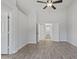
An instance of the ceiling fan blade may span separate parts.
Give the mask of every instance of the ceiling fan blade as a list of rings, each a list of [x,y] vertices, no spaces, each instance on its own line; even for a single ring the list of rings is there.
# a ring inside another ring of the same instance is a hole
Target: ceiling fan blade
[[[62,3],[62,0],[58,0],[60,1],[54,1],[53,4],[58,3]]]
[[[41,3],[45,3],[46,4],[48,2],[38,1],[36,2]]]
[[[46,9],[48,7],[46,6],[42,9]]]
[[[56,9],[56,7],[52,5],[52,8],[55,9]]]

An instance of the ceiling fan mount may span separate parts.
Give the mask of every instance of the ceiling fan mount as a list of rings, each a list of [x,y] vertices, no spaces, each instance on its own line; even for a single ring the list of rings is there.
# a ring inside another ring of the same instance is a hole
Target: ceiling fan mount
[[[46,9],[48,7],[52,7],[55,11],[56,7],[52,4],[62,3],[62,0],[55,1],[49,0],[46,1],[48,2],[41,1],[37,1],[38,3],[42,3],[47,5],[42,9]]]

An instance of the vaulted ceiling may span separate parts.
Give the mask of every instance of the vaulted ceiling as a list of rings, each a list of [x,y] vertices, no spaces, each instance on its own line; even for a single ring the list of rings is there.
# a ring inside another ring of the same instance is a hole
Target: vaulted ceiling
[[[24,13],[28,13],[33,10],[33,11],[42,10],[43,12],[43,9],[42,8],[46,5],[44,4],[39,3],[35,2],[38,0],[2,0],[2,2],[4,2],[8,4],[8,6],[17,6],[17,8],[18,8]],[[74,0],[63,0],[63,3],[55,4],[54,5],[57,9],[55,10],[59,10],[64,9],[71,5],[72,2],[74,2]],[[54,10],[51,8],[47,8],[44,10],[50,10],[48,9]],[[40,0],[43,1],[48,1],[46,0]],[[55,1],[56,0],[54,0],[54,1]]]
[[[19,5],[16,7],[20,6],[18,7],[23,11],[27,13],[28,12],[30,12],[32,9],[33,11],[42,10],[43,12],[43,6],[44,8],[45,4],[37,3],[36,1],[38,0],[17,0],[16,4]],[[59,10],[64,9],[71,5],[71,3],[75,0],[63,0],[63,3],[55,4],[54,5],[57,9],[55,10]],[[48,9],[54,10],[51,8],[47,8],[44,10],[50,10]],[[41,0],[44,1],[48,1],[46,0]],[[56,0],[54,0],[54,1],[55,1]],[[26,11],[27,11],[27,12],[26,12]]]
[[[17,0],[19,4],[20,5],[27,8],[37,7],[35,6],[41,7],[41,8],[45,6],[45,4],[41,4],[36,2],[38,0]],[[56,9],[61,8],[65,8],[70,5],[73,1],[74,0],[63,0],[63,3],[57,4],[53,4],[58,8]],[[46,0],[41,0],[44,1],[48,1]],[[55,1],[56,0],[54,0],[54,1]]]

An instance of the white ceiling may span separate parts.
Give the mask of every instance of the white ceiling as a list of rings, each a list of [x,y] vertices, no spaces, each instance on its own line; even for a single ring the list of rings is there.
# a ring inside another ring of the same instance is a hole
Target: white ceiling
[[[13,5],[16,6],[15,4],[16,4],[16,1],[17,1],[17,2],[20,7],[24,12],[26,12],[26,13],[32,10],[34,11],[34,10],[36,11],[36,10],[44,10],[42,9],[45,6],[45,4],[37,3],[36,1],[38,0],[2,0],[2,2],[4,2],[8,4],[8,6],[13,6]],[[56,10],[61,10],[61,9],[64,9],[71,5],[72,2],[74,2],[75,0],[63,0],[63,3],[59,3],[59,4],[54,4],[54,6],[57,8]],[[43,0],[43,1],[47,1],[47,0]],[[50,8],[46,8],[46,9],[50,9]],[[52,8],[51,8],[53,10]],[[27,12],[26,11],[27,11]]]
[[[35,2],[38,0],[17,0],[19,4],[20,5],[24,7],[25,8],[30,8],[38,6],[39,7],[43,8],[45,5],[45,4]],[[71,5],[71,3],[75,0],[63,0],[63,3],[55,4],[54,5],[58,8],[56,9],[61,8],[66,8],[66,7]],[[41,0],[44,1],[48,1],[46,0]]]
[[[40,10],[44,10],[42,8],[46,5],[44,4],[35,2],[38,0],[17,0],[18,5],[23,9],[28,10],[37,10],[35,9]],[[56,10],[64,9],[71,5],[72,2],[74,2],[74,0],[63,0],[63,2],[58,4],[54,4],[54,5],[57,9]],[[46,1],[48,0],[44,0],[42,1]],[[45,8],[48,9],[50,8]],[[52,7],[51,9],[53,10]],[[26,12],[26,11],[25,10],[25,12]]]
[[[16,0],[1,0],[1,5],[7,6],[11,8],[15,8],[16,4]]]

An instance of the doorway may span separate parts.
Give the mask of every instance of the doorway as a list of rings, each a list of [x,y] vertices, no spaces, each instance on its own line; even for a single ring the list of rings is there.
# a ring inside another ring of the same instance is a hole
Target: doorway
[[[41,40],[46,40],[55,41],[59,41],[59,24],[55,23],[51,24],[53,23],[42,23],[44,24],[39,24],[37,25],[38,29],[38,36],[37,34],[38,40],[37,38],[38,42]]]

